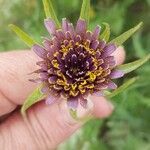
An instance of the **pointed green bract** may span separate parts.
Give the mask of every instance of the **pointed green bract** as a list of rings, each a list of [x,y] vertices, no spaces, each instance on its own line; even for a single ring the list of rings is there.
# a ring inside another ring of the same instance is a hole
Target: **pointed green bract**
[[[24,43],[30,47],[31,47],[35,44],[37,44],[37,42],[31,38],[28,34],[23,31],[18,27],[16,25],[10,24],[9,27],[12,31],[14,31],[17,35]]]
[[[150,60],[150,54],[146,56],[145,57],[130,63],[124,64],[117,67],[116,69],[121,70],[125,73],[125,74],[135,70],[139,67],[143,65],[143,64],[149,60]]]
[[[138,25],[125,32],[116,38],[111,41],[110,43],[113,43],[117,45],[115,46],[120,46],[121,45],[129,38],[142,26],[143,22],[140,22]]]
[[[38,102],[44,98],[46,96],[42,94],[44,93],[41,93],[41,86],[39,86],[39,87],[35,89],[31,95],[29,95],[29,96],[25,101],[21,109],[21,113],[24,117],[26,114],[26,110],[34,104]]]
[[[87,21],[87,23],[89,23],[90,11],[90,0],[83,0],[83,1],[80,14],[80,19],[83,19]]]
[[[94,117],[92,116],[94,115],[88,114],[87,116],[81,117],[81,118],[77,116],[77,110],[69,109],[69,112],[71,116],[75,121],[82,122],[86,122]]]
[[[49,9],[49,4],[48,0],[43,0],[43,4],[46,17],[47,18],[51,17],[50,8]]]
[[[103,91],[104,95],[105,96],[111,94],[112,92],[105,90]]]
[[[101,39],[105,41],[108,42],[108,41],[110,37],[110,27],[108,23],[102,23],[105,25],[105,29],[104,30],[100,36],[100,40]]]
[[[73,119],[77,120],[77,110],[69,109],[70,114]]]
[[[110,98],[111,98],[121,93],[121,92],[125,92],[123,91],[128,88],[130,86],[136,81],[137,81],[138,77],[133,77],[135,78],[132,78],[127,81],[122,85],[115,90],[110,94],[109,94],[105,97]]]
[[[46,18],[50,18],[54,20],[58,28],[60,27],[60,24],[57,17],[53,7],[52,2],[51,0],[43,0],[44,9],[46,17]]]

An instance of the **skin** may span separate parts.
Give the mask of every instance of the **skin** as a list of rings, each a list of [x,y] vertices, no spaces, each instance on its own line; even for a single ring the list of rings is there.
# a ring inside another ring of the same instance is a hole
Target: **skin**
[[[11,149],[20,150],[43,150],[54,149],[62,142],[70,136],[79,128],[85,123],[81,122],[75,120],[69,115],[67,107],[64,101],[51,105],[45,105],[44,100],[38,103],[31,107],[28,111],[28,119],[23,119],[17,107],[22,104],[27,97],[34,89],[37,85],[34,83],[28,81],[29,78],[33,78],[35,75],[27,75],[38,68],[35,63],[40,59],[31,51],[11,51],[13,52],[0,53],[0,111],[0,149],[7,150],[13,150]],[[93,103],[93,107],[82,111],[85,116],[91,113],[94,117],[102,119],[110,116],[114,108],[112,104],[103,97],[98,97],[90,96]],[[125,57],[125,53],[122,47],[119,47],[113,55],[115,56],[117,64],[123,63]],[[3,119],[6,115],[7,115],[7,118]]]

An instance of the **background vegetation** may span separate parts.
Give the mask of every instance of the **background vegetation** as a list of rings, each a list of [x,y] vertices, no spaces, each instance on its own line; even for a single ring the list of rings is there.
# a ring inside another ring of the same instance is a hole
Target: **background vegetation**
[[[135,76],[140,76],[139,81],[127,90],[112,100],[116,108],[112,116],[104,120],[94,120],[89,122],[80,130],[67,141],[59,147],[59,150],[130,150],[150,150],[150,76],[150,64],[149,62],[136,71],[131,73],[125,77],[125,80],[130,77]],[[148,53],[149,53],[150,43],[150,27],[150,0],[92,0],[92,6],[90,11],[91,17],[91,28],[98,24],[102,25],[102,22],[108,22],[111,26],[112,33],[111,37],[117,36],[124,31],[135,25],[140,21],[144,21],[144,27],[135,35],[125,43],[125,47],[127,54],[127,62],[142,57]],[[41,36],[47,35],[45,28],[44,30],[43,22],[44,14],[41,0],[0,0],[0,51],[6,51],[14,49],[21,49],[28,48],[6,27],[10,23],[14,23],[21,27],[27,32],[31,34],[36,40],[41,41]],[[72,22],[76,21],[79,15],[80,8],[82,1],[80,0],[54,0],[57,13],[60,19],[63,17],[69,18]],[[119,80],[120,85],[124,80]]]

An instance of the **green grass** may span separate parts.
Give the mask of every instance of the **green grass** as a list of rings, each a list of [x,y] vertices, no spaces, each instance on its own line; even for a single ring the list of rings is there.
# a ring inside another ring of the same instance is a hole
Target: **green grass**
[[[111,100],[114,104],[116,109],[112,116],[104,120],[93,120],[92,122],[88,122],[85,126],[76,133],[67,141],[60,146],[59,150],[123,150],[150,150],[150,116],[149,118],[150,110],[150,63],[148,62],[138,70],[131,73],[125,77],[124,81],[134,76],[139,76],[140,78],[136,83],[123,93],[115,97]],[[150,13],[148,13],[150,6],[149,0],[92,0],[92,6],[90,12],[90,28],[92,29],[97,23],[103,26],[103,22],[109,23],[111,28],[111,39],[137,24],[138,22],[143,21],[144,23],[144,27],[124,44],[127,54],[126,63],[144,56],[150,52],[150,41],[149,43],[150,36],[149,31],[150,21]],[[7,26],[11,23],[18,25],[28,33],[34,37],[36,41],[41,42],[41,36],[48,35],[43,25],[44,13],[42,3],[40,0],[23,0],[25,1],[15,0],[11,1],[7,0],[1,0],[0,3],[0,51],[5,51],[17,49],[23,49],[28,48],[17,37],[13,32],[11,32]],[[81,0],[53,0],[55,3],[54,7],[56,8],[59,19],[63,17],[69,18],[74,24],[80,13]],[[120,85],[124,80],[119,80]]]

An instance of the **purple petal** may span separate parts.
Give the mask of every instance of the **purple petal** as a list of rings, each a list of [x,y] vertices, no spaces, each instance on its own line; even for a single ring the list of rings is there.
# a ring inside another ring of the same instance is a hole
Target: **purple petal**
[[[99,59],[101,55],[101,52],[100,51],[96,51],[96,55],[95,55],[97,59]]]
[[[39,70],[36,70],[32,72],[28,73],[28,75],[37,74],[41,73],[42,72],[46,70],[41,69],[37,69]]]
[[[124,72],[120,70],[113,70],[110,75],[111,80],[112,79],[115,79],[120,78],[124,76]]]
[[[54,84],[56,81],[57,77],[56,76],[52,76],[48,78],[49,83]]]
[[[99,41],[98,40],[94,40],[93,42],[92,40],[91,47],[92,49],[96,50],[99,44]]]
[[[72,109],[76,110],[78,106],[78,98],[71,98],[67,100],[67,104],[70,109]]]
[[[104,46],[105,48],[106,42],[104,41],[100,41],[99,44],[98,48],[101,50],[103,50]]]
[[[115,62],[114,56],[109,56],[104,59],[104,60],[107,65],[108,63],[110,67],[112,67],[116,65],[116,60]]]
[[[45,86],[41,88],[41,92],[44,94],[48,93],[49,89],[48,86]]]
[[[64,44],[66,47],[69,43],[69,41],[68,40],[64,40]]]
[[[59,40],[55,37],[51,40],[53,40],[53,45],[59,49],[60,49],[60,44]]]
[[[103,49],[102,56],[104,58],[111,55],[116,49],[117,47],[113,44],[108,44],[110,45],[105,45],[107,46]]]
[[[45,80],[47,80],[49,75],[47,72],[42,72],[41,74],[40,72],[40,77]]]
[[[81,37],[80,35],[76,35],[75,40],[75,42],[80,42],[82,38]]]
[[[41,70],[43,70],[47,71],[48,67],[46,63],[44,62],[46,61],[40,61],[35,63],[43,69]]]
[[[108,85],[106,83],[102,83],[101,84],[94,86],[97,87],[95,88],[99,90],[103,90],[107,89]]]
[[[110,89],[116,89],[117,87],[117,86],[114,82],[110,81],[109,80],[108,87]]]
[[[71,34],[68,30],[65,35],[67,40],[71,40],[72,39]]]
[[[47,56],[50,60],[51,59],[55,56],[53,55],[57,50],[58,48],[56,46],[52,45],[50,48],[48,54],[47,52]]]
[[[46,99],[45,103],[48,105],[54,104],[58,99],[59,98],[51,95],[49,95]]]
[[[29,81],[36,83],[42,83],[44,81],[40,78],[35,78],[37,79],[29,79]]]
[[[80,103],[81,106],[86,109],[87,107],[87,99],[86,99],[82,97],[79,99]]]
[[[43,44],[47,51],[48,50],[49,52],[51,45],[51,44],[49,40],[45,40],[44,39]]]
[[[86,39],[90,41],[92,40],[92,32],[88,31],[86,33]]]
[[[109,64],[109,68],[110,66],[111,68],[116,66],[116,61],[114,61],[116,60],[112,61],[107,64]]]
[[[35,53],[40,57],[42,58],[46,58],[47,54],[47,51],[42,47],[38,45],[34,45],[32,48]]]
[[[75,33],[74,28],[72,23],[69,23],[68,29],[69,27],[69,32],[71,33],[73,40],[75,36]]]
[[[76,33],[81,35],[81,34],[86,32],[87,25],[85,20],[79,19],[77,22],[76,29]]]
[[[53,76],[54,72],[54,69],[52,68],[48,69],[47,72],[51,75],[52,74]]]
[[[95,96],[100,97],[104,96],[104,93],[102,91],[98,91],[92,94]]]
[[[107,62],[114,60],[114,56],[109,56],[104,59],[106,63]]]
[[[101,27],[98,25],[97,25],[93,32],[92,38],[94,39],[98,39],[100,32]]]
[[[90,95],[88,91],[83,94],[82,95],[83,98],[86,99],[87,99],[89,95]]]
[[[102,68],[106,70],[107,69],[109,68],[109,64],[105,63],[104,62],[101,66]]]
[[[58,49],[59,48],[54,45],[53,45],[49,48],[51,49],[50,53],[55,53]]]
[[[57,29],[59,30],[56,30],[56,36],[58,39],[59,41],[60,39],[60,42],[64,40],[65,38],[65,36],[62,30],[61,29]]]
[[[56,30],[56,26],[54,21],[51,19],[45,19],[44,22],[44,24],[46,28],[50,35],[53,34],[51,35],[55,35]]]
[[[63,18],[62,21],[62,28],[64,32],[64,33],[68,31],[68,24],[69,24],[66,18]]]

